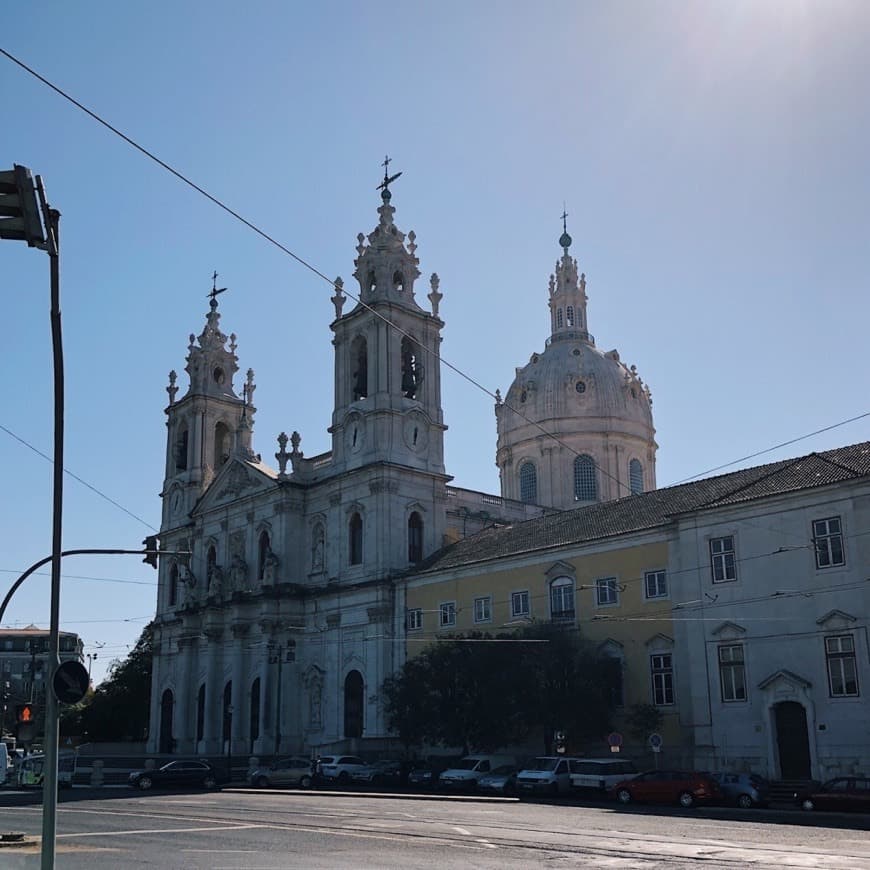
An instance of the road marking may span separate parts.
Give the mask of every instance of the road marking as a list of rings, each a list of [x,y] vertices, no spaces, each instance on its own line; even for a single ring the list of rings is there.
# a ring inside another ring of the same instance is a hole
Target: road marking
[[[498,847],[484,839],[479,839],[475,841],[483,845],[488,848],[492,849],[496,849]]]
[[[255,829],[269,827],[265,825],[251,824],[234,825],[202,827],[154,829],[145,829],[121,831],[82,832],[74,833],[58,834],[56,838],[71,838],[138,835],[157,834],[169,834],[199,832],[218,832],[234,830]]]
[[[463,835],[467,836],[471,836],[471,832],[462,827],[454,826],[453,829],[454,830]]]

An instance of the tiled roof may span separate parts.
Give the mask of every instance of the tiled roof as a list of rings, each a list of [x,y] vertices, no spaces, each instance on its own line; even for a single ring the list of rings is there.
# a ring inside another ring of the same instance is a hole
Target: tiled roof
[[[750,501],[795,491],[833,484],[870,475],[870,441],[759,466],[607,502],[599,503],[506,526],[489,528],[438,551],[418,566],[414,575],[466,566],[504,557],[516,556],[539,550],[587,542],[664,525],[678,514]]]

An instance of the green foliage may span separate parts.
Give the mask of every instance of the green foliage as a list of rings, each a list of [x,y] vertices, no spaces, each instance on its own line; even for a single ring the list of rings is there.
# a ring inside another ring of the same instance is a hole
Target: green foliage
[[[381,696],[388,724],[407,747],[425,743],[485,751],[522,741],[531,733],[542,733],[548,743],[556,729],[568,732],[571,743],[605,734],[610,729],[610,670],[602,664],[574,630],[551,625],[535,625],[514,633],[493,635],[479,633],[438,641],[404,664],[403,668],[384,682]]]
[[[149,722],[153,644],[153,623],[149,623],[143,630],[135,646],[124,660],[115,660],[111,665],[108,677],[79,705],[75,705],[68,714],[70,729],[77,724],[81,736],[92,741],[114,741],[141,740],[146,737]]]
[[[646,741],[650,734],[658,731],[662,722],[662,712],[652,704],[635,704],[630,707],[626,715],[627,728],[630,734],[639,741]]]

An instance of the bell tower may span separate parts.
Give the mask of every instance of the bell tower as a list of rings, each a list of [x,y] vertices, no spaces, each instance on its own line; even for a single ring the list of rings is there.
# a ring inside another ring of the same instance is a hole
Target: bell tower
[[[252,398],[255,389],[253,370],[249,369],[240,398],[235,391],[234,380],[239,371],[235,333],[227,336],[220,330],[217,295],[227,288],[217,289],[215,284],[212,291],[205,327],[199,336],[190,335],[185,371],[189,374],[189,388],[180,400],[175,401],[179,390],[176,371],[170,371],[168,387],[166,467],[163,490],[163,528],[171,528],[182,524],[196,501],[208,487],[215,475],[235,451],[251,456],[251,438],[254,409]]]
[[[354,275],[359,285],[359,301],[349,313],[342,313],[346,300],[341,279],[336,279],[333,300],[336,317],[331,325],[335,355],[335,399],[332,419],[333,459],[337,468],[349,469],[376,462],[390,462],[437,474],[444,475],[443,436],[445,429],[441,404],[440,367],[441,331],[445,323],[439,318],[440,291],[438,275],[431,275],[428,298],[432,312],[424,310],[415,298],[415,283],[420,275],[415,232],[402,233],[395,224],[390,185],[401,173],[388,177],[386,158],[378,225],[367,237],[359,233]]]

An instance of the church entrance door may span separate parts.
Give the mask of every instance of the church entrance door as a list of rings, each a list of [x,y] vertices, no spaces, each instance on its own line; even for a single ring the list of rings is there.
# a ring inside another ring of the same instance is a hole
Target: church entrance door
[[[787,780],[811,779],[811,763],[806,711],[802,704],[792,701],[786,701],[775,705],[774,709],[776,736],[780,767],[781,778]]]
[[[344,704],[344,729],[346,739],[358,738],[362,736],[363,726],[364,683],[363,678],[358,670],[349,671],[345,681]]]
[[[161,700],[160,728],[159,751],[164,754],[172,754],[174,747],[174,741],[172,728],[173,724],[173,716],[174,700],[172,691],[168,689],[163,692]]]

